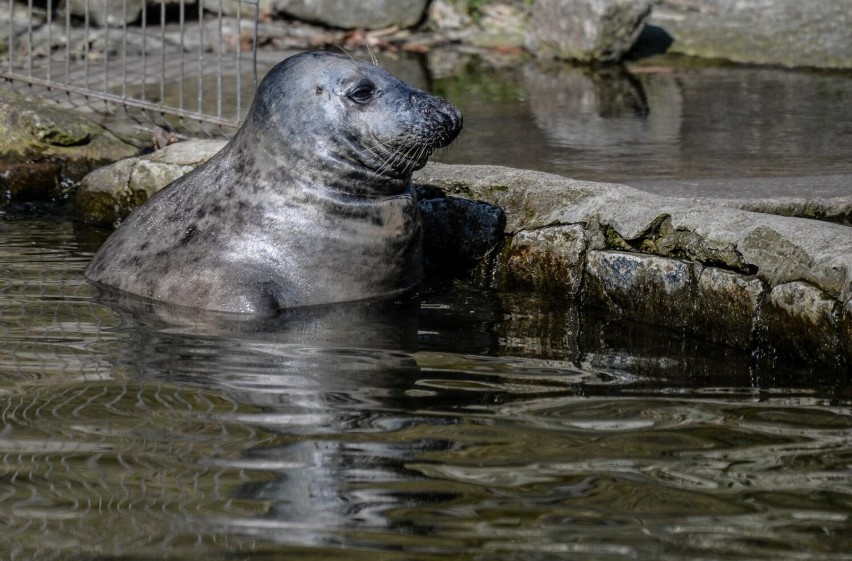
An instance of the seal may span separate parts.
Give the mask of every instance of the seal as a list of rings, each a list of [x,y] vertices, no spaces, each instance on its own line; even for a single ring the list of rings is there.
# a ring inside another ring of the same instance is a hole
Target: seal
[[[435,149],[448,145],[462,129],[462,113],[447,101],[407,85],[375,65],[333,53],[318,51],[291,56],[272,69],[260,84],[245,121],[233,139],[214,157],[154,195],[128,217],[95,254],[84,274],[96,284],[167,303],[224,312],[267,313],[280,309],[389,296],[415,287],[422,275],[421,223],[416,196],[410,180],[412,172],[424,166]]]

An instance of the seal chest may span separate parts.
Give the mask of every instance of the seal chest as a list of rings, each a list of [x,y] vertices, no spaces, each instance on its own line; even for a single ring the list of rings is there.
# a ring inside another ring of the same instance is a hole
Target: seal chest
[[[86,276],[95,283],[167,303],[220,311],[254,313],[390,295],[413,287],[422,276],[421,224],[410,174],[424,166],[435,149],[448,145],[462,129],[462,113],[447,101],[410,87],[374,65],[328,52],[309,52],[290,57],[271,70],[261,83],[245,122],[233,139],[213,158],[160,191],[139,208],[110,236],[86,269]]]

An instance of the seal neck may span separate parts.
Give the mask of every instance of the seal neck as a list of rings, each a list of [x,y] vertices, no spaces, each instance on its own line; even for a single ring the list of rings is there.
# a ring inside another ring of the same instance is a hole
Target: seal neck
[[[370,198],[392,197],[404,193],[410,185],[411,174],[401,177],[379,174],[353,157],[351,143],[339,138],[333,143],[288,142],[284,144],[276,144],[260,135],[248,133],[244,128],[232,140],[228,149],[239,162],[251,162],[250,166],[273,175],[276,183],[285,189],[296,188],[336,193],[345,197]]]

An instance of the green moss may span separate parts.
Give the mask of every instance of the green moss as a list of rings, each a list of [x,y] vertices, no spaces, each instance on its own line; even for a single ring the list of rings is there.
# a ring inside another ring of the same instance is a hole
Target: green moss
[[[114,227],[117,222],[122,218],[119,208],[119,204],[110,193],[102,192],[90,192],[78,191],[75,203],[77,216],[84,222],[88,224],[109,227]]]
[[[481,15],[482,8],[489,4],[512,4],[518,7],[529,9],[534,4],[534,0],[450,0],[451,3],[458,7],[461,7],[467,14],[475,19]]]
[[[606,224],[602,224],[601,229],[605,240],[606,248],[611,249],[627,251],[633,251],[635,248],[628,243],[614,228]]]
[[[488,191],[494,193],[506,193],[510,191],[512,187],[505,185],[491,185],[488,187]]]
[[[718,267],[728,270],[746,274],[755,273],[754,267],[747,264],[742,255],[731,244],[720,247],[713,246],[705,239],[697,233],[687,230],[674,229],[669,215],[661,215],[654,220],[640,235],[632,239],[625,239],[610,225],[601,225],[607,249],[638,252],[700,262],[705,265]]]

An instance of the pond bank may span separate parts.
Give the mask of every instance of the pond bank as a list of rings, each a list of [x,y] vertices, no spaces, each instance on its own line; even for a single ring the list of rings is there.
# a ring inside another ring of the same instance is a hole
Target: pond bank
[[[503,167],[431,164],[415,174],[414,182],[421,187],[421,209],[426,218],[425,241],[442,240],[431,247],[438,260],[450,253],[464,255],[463,264],[454,263],[455,273],[480,286],[494,288],[522,287],[555,293],[631,320],[683,330],[705,339],[754,352],[765,359],[793,360],[847,367],[852,355],[852,228],[810,220],[754,213],[690,200],[656,196],[622,185],[578,181],[545,173]],[[125,160],[91,173],[83,182],[77,196],[77,215],[87,223],[113,225],[159,188],[216,152],[224,143],[215,141],[180,143],[139,159]],[[505,221],[493,218],[502,211]]]
[[[681,329],[704,338],[769,356],[848,366],[852,352],[852,229],[845,226],[750,212],[686,200],[653,196],[626,186],[578,181],[548,174],[506,168],[475,166],[444,166],[432,164],[414,176],[417,183],[436,187],[448,195],[483,201],[504,209],[507,218],[503,243],[479,263],[473,276],[487,286],[521,286],[557,292],[588,305],[604,308],[624,318]]]

